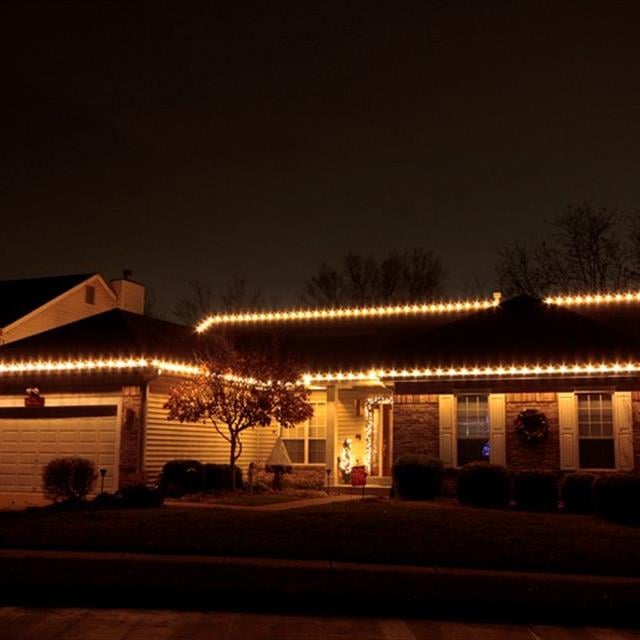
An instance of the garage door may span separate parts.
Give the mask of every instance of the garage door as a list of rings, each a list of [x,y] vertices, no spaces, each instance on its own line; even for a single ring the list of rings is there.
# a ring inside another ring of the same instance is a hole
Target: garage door
[[[78,406],[57,406],[37,408],[15,407],[0,407],[0,492],[41,492],[41,469],[51,460],[58,457],[79,456],[87,458],[95,462],[97,469],[106,468],[105,490],[113,491],[117,486],[117,405],[82,405]]]

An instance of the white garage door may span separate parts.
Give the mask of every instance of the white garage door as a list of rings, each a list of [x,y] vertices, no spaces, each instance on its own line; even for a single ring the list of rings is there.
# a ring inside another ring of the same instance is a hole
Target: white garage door
[[[81,456],[94,461],[98,469],[106,467],[105,490],[113,491],[117,486],[117,405],[80,405],[76,406],[53,406],[34,409],[22,407],[0,407],[0,492],[41,492],[41,472],[45,464],[56,457]]]

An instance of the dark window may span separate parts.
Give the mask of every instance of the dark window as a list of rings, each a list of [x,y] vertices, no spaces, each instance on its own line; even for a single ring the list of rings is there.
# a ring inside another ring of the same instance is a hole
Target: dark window
[[[615,468],[614,436],[613,425],[612,393],[586,393],[577,395],[578,411],[578,436],[580,467],[587,469],[608,469]]]
[[[292,463],[297,464],[324,464],[326,456],[326,405],[322,403],[313,403],[314,414],[309,421],[282,430],[282,437]]]
[[[95,287],[88,284],[85,288],[85,301],[87,304],[94,305],[95,303]]]
[[[489,461],[490,456],[489,443],[489,430],[488,397],[484,395],[465,395],[457,397],[457,465],[461,466],[470,462],[479,461]]]

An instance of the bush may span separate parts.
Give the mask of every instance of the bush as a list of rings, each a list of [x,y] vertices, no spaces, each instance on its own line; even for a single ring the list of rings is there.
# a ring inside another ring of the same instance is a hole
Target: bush
[[[460,503],[480,507],[494,507],[503,508],[507,506],[509,502],[510,486],[508,470],[503,466],[482,462],[474,462],[464,465],[460,471],[456,487],[457,497]]]
[[[555,476],[551,471],[537,470],[518,471],[515,475],[513,484],[514,492],[514,497],[517,508],[530,511],[551,511],[556,509],[558,505],[558,484]]]
[[[441,494],[444,469],[444,465],[439,459],[416,455],[406,455],[398,458],[395,462],[392,469],[393,485],[394,489],[393,494],[399,498],[409,500],[424,500],[433,499]]]
[[[160,489],[165,496],[174,497],[181,497],[186,494],[191,494],[201,492],[204,487],[204,467],[199,461],[193,460],[174,460],[166,463],[163,468],[160,480]]]
[[[100,509],[115,508],[120,507],[120,502],[119,497],[115,494],[106,492],[102,492],[95,497],[91,503],[92,506]]]
[[[56,502],[75,502],[84,500],[94,487],[97,477],[95,464],[88,459],[77,457],[59,458],[50,461],[44,468],[42,474],[43,493],[47,498]]]
[[[145,508],[158,507],[163,504],[164,498],[162,492],[156,489],[151,489],[143,484],[138,484],[125,487],[118,492],[118,496],[122,507],[133,508]]]
[[[620,473],[613,475],[599,477],[593,484],[592,493],[594,510],[598,516],[614,521],[627,524],[640,524],[640,476]]]
[[[231,489],[230,474],[230,464],[204,464],[204,490],[215,491]],[[236,489],[242,489],[243,485],[243,476],[242,471],[238,466],[234,466],[235,479]]]
[[[326,491],[326,485],[322,478],[305,476],[297,477],[295,471],[288,477],[284,479],[283,488],[305,491]]]
[[[592,487],[595,480],[595,476],[587,473],[573,473],[566,475],[561,485],[561,497],[566,511],[573,513],[590,513],[593,507],[592,502]]]

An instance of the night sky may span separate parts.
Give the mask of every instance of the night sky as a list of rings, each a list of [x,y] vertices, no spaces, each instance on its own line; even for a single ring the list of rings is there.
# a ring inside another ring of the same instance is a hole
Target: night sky
[[[284,305],[295,302],[304,281],[322,261],[336,261],[349,250],[377,254],[417,246],[432,248],[446,263],[448,296],[469,294],[476,280],[488,291],[495,287],[494,260],[501,247],[539,235],[544,223],[572,203],[587,201],[628,210],[640,209],[640,9],[637,2],[376,2],[372,1],[212,2],[29,2],[0,5],[1,98],[0,147],[1,279],[97,270],[112,278],[125,267],[154,289],[166,312],[194,277],[220,287],[236,271]]]

